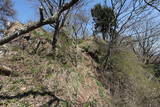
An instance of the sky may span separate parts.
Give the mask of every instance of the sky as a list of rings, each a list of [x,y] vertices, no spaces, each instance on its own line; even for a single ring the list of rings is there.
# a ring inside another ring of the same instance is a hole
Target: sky
[[[22,23],[26,23],[31,20],[31,21],[35,21],[38,20],[38,13],[36,7],[35,9],[35,5],[34,3],[29,1],[30,0],[12,0],[14,5],[14,9],[16,10],[16,20],[22,22]],[[91,1],[88,5],[87,7],[89,8],[93,7],[96,3],[101,3],[104,1],[102,0],[89,0],[87,1]]]
[[[32,1],[31,0],[11,0],[13,1],[14,8],[16,12],[15,20],[20,22],[24,24],[27,24],[29,21],[34,22],[39,20],[39,12],[37,8],[36,9],[37,4],[34,2],[30,2]],[[94,5],[98,3],[102,4],[104,0],[85,0],[89,2],[88,3],[86,7],[86,10],[89,10],[89,11],[86,11],[87,14],[90,14],[90,10],[93,7],[94,7]],[[93,27],[92,23],[92,20],[91,18],[87,26],[88,32],[91,36]],[[45,27],[44,25],[44,28],[49,29],[50,27],[46,25]],[[37,1],[36,0],[32,0],[33,1]]]
[[[34,3],[32,3],[27,0],[13,0],[14,9],[16,10],[16,20],[22,22],[22,23],[26,23],[31,20],[33,21],[37,20],[37,14],[36,13],[37,11],[33,4]]]
[[[21,22],[22,23],[26,24],[29,20],[30,21],[34,22],[39,20],[39,15],[38,17],[39,13],[37,8],[36,10],[36,4],[32,2],[31,3],[31,0],[16,0],[12,0],[14,4],[14,8],[16,11],[16,20]],[[88,13],[86,14],[90,13],[90,11],[90,10],[94,5],[98,3],[103,4],[104,2],[104,0],[85,0],[89,2],[90,3],[86,6],[86,10],[89,10],[89,11],[85,11]],[[93,27],[93,23],[91,22],[93,22],[92,18],[90,18],[90,22],[88,24],[88,30],[90,35],[92,32]],[[36,1],[38,0],[33,0],[32,1]]]

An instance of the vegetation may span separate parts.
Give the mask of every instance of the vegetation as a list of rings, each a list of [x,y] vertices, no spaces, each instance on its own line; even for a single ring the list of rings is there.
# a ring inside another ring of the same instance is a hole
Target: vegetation
[[[114,25],[115,27],[117,23],[116,19],[116,15],[114,11],[115,10],[111,10],[113,9],[108,7],[103,7],[99,4],[97,4],[91,11],[92,16],[94,21],[95,21],[95,27],[96,31],[101,32],[102,32],[103,39],[106,40],[104,39],[109,38],[111,37],[107,37],[107,33],[111,31]]]
[[[30,0],[29,3],[34,2],[38,6],[40,18],[38,22],[28,22],[26,26],[20,22],[10,22],[11,24],[3,30],[7,36],[0,39],[0,44],[4,44],[0,48],[0,106],[41,107],[91,107],[159,107],[160,103],[160,70],[159,66],[160,62],[159,39],[159,23],[155,24],[158,20],[150,12],[154,13],[158,12],[159,9],[157,0],[152,1],[146,0],[104,0],[105,3],[93,5],[82,0],[40,0],[34,1]],[[3,8],[2,10],[0,6],[0,16],[5,15],[3,13],[5,5],[9,5],[10,9],[14,11],[11,4],[11,0],[2,1],[0,3]],[[90,22],[91,16],[93,18],[94,24],[93,26]],[[12,16],[14,12],[4,17]],[[94,32],[93,36],[90,36],[92,30]],[[44,25],[48,25],[50,26],[42,27]],[[90,27],[94,27],[94,30]]]

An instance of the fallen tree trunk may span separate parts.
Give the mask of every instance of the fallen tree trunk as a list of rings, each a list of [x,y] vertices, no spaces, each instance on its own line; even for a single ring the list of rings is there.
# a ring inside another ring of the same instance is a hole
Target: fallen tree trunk
[[[11,34],[7,36],[5,36],[1,39],[0,40],[0,45],[2,45],[9,42],[14,39],[22,35],[23,34],[27,33],[40,27],[44,25],[51,24],[55,23],[56,19],[61,15],[61,13],[70,8],[80,0],[72,0],[68,3],[64,4],[64,6],[62,6],[62,8],[58,11],[54,13],[54,15],[46,19],[43,20],[39,19],[41,20],[37,22],[32,24],[26,25],[27,26],[23,28],[18,30]]]

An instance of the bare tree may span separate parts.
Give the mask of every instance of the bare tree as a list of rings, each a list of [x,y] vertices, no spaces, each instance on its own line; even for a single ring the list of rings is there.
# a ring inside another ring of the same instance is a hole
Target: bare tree
[[[43,17],[49,17],[53,15],[54,13],[55,12],[59,10],[66,2],[66,0],[38,0],[41,6],[40,11],[41,9],[44,10],[43,13]],[[57,40],[57,36],[61,27],[63,26],[67,16],[70,10],[69,8],[66,12],[62,13],[62,15],[58,16],[56,20],[55,19],[55,23],[51,24],[48,24],[53,28],[54,28],[53,38],[52,43],[52,49],[54,50],[56,46]]]
[[[42,8],[39,9],[40,13],[40,19],[39,21],[32,24],[29,24],[27,25],[23,28],[18,30],[12,34],[7,36],[6,36],[0,40],[0,45],[2,45],[9,42],[10,41],[18,37],[23,34],[27,33],[40,27],[44,25],[50,24],[54,24],[58,22],[57,21],[62,14],[72,8],[79,0],[72,0],[68,2],[66,2],[62,5],[60,7],[57,11],[53,11],[54,13],[50,16],[45,16],[44,18],[44,11],[46,11]]]
[[[9,26],[8,19],[10,17],[14,16],[15,12],[13,9],[12,1],[10,0],[0,0],[0,34],[1,36],[4,32],[4,28],[5,29]]]
[[[75,13],[69,14],[69,17],[67,21],[67,25],[68,31],[70,28],[71,32],[70,31],[71,34],[69,35],[76,36],[74,35],[75,33],[73,32],[77,31],[77,34],[75,34],[79,37],[81,37],[85,38],[87,31],[88,33],[87,29],[88,31],[87,26],[89,21],[89,17],[86,13],[86,12],[83,11],[85,10],[77,10]],[[74,30],[73,28],[74,25]]]
[[[160,12],[159,4],[160,2],[159,0],[144,0],[144,1],[148,6],[152,7],[158,11]],[[142,0],[141,1],[142,3]]]
[[[107,35],[108,36],[110,37],[109,44],[109,46],[108,51],[106,56],[106,60],[104,64],[105,67],[107,65],[107,61],[110,56],[112,53],[112,49],[116,48],[120,44],[123,39],[127,37],[132,35],[128,35],[128,33],[132,32],[130,28],[136,24],[137,23],[145,19],[145,17],[149,16],[152,12],[152,8],[150,8],[143,2],[138,1],[140,0],[105,0],[105,6],[109,7],[113,10],[115,14],[115,18],[111,20],[113,21],[112,22],[116,21],[116,23],[113,27],[112,25],[110,30],[108,30]]]
[[[57,17],[57,21],[56,19],[55,23],[49,25],[54,29],[53,34],[52,47],[53,51],[56,47],[57,40],[59,32],[63,26],[64,26],[66,21],[68,17],[68,14],[71,14],[83,5],[83,0],[81,0],[77,3],[78,4],[74,6],[61,14],[61,16]],[[44,17],[52,16],[53,14],[53,12],[57,11],[69,0],[38,0],[41,6],[41,9],[45,10],[43,12]]]
[[[159,36],[160,33],[159,26],[160,28],[159,23],[157,24],[150,20],[145,20],[147,21],[144,21],[138,24],[137,26],[133,27],[133,31],[135,32],[134,38],[135,37],[137,41],[135,42],[133,46],[134,46],[133,49],[134,51],[142,61],[143,62],[146,64],[153,63],[157,61],[159,57],[160,53],[160,46],[159,41],[160,37]],[[141,32],[142,31],[144,32]]]
[[[113,30],[110,30],[108,34],[112,36],[112,41],[117,42],[118,42],[119,37],[122,38],[122,36],[126,34],[127,31],[128,33],[129,28],[131,28],[135,24],[140,21],[142,20],[151,13],[152,10],[150,8],[146,7],[147,6],[143,3],[139,2],[139,0],[105,0],[105,5],[110,7],[111,4],[111,7],[114,11],[116,14],[116,16],[114,20],[113,18],[113,22],[115,19],[117,21],[116,25],[111,29]]]

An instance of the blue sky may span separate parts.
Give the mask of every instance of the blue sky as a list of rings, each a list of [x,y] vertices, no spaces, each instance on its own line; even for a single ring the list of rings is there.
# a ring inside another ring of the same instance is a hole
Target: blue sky
[[[16,10],[16,20],[21,22],[22,23],[27,24],[28,21],[30,21],[34,22],[38,20],[39,18],[38,14],[39,15],[37,8],[36,10],[36,6],[37,4],[35,2],[36,1],[38,0],[31,0],[34,1],[34,2],[30,2],[32,1],[30,0],[12,0],[14,5],[14,9]],[[88,11],[86,11],[88,15],[88,12],[90,13],[90,10],[95,4],[100,3],[102,4],[104,0],[85,0],[89,2],[86,7],[86,8]],[[90,19],[90,23],[88,25],[88,30],[89,32],[87,33],[92,34],[92,30],[91,30],[93,26],[92,23],[92,19]],[[44,27],[48,29],[48,26],[46,26]]]
[[[13,0],[14,6],[15,11],[16,9],[16,16],[17,20],[23,23],[26,23],[30,20],[34,21],[38,18],[37,17],[36,11],[37,11],[35,7],[34,7],[32,3],[27,0]]]
[[[30,2],[31,0],[12,0],[14,4],[14,7],[16,11],[16,19],[21,22],[26,24],[28,21],[36,21],[40,18],[39,17],[38,15],[39,15],[38,11],[35,6],[36,4],[32,2]],[[89,3],[86,7],[86,8],[88,11],[86,11],[88,15],[88,12],[90,13],[90,8],[92,8],[95,4],[99,3],[103,4],[104,2],[104,0],[85,0],[89,2]],[[93,28],[92,22],[92,18],[90,18],[90,23],[88,23],[88,28],[90,34],[92,31],[92,26]],[[32,1],[36,2],[34,1],[38,1],[36,0],[32,0]]]
[[[38,20],[38,15],[36,7],[35,9],[35,4],[33,2],[29,2],[29,0],[13,0],[14,6],[15,11],[16,9],[16,16],[17,20],[23,23],[26,23],[31,20],[31,21],[35,21]],[[90,2],[88,6],[89,8],[93,7],[96,3],[101,3],[104,1],[102,0],[89,0]],[[34,1],[36,0],[32,0]]]

